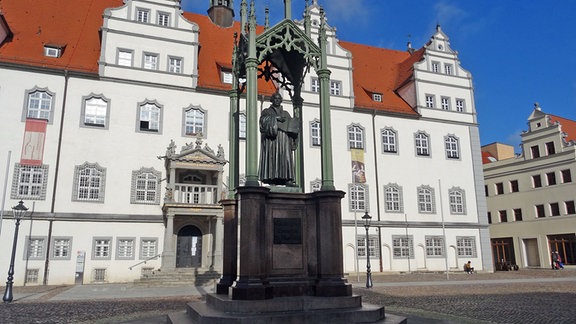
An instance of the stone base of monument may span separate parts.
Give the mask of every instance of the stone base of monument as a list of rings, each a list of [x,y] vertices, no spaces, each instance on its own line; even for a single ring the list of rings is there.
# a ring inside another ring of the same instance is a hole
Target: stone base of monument
[[[406,319],[397,315],[385,314],[383,306],[378,306],[362,303],[361,296],[333,297],[314,297],[310,296],[282,297],[265,300],[233,300],[226,295],[208,294],[205,302],[195,302],[188,304],[186,313],[175,313],[169,315],[168,323],[229,324],[256,324],[323,323],[338,324],[361,323],[407,323]]]

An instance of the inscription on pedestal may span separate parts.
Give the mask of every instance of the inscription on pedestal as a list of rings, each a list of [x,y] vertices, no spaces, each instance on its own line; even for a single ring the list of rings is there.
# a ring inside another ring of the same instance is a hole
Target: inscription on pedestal
[[[273,225],[273,244],[302,244],[302,235],[301,218],[274,218]]]

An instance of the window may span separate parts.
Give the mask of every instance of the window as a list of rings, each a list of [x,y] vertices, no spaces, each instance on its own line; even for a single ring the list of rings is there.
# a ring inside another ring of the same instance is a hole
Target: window
[[[81,121],[81,126],[97,127],[102,128],[108,128],[108,108],[109,106],[107,101],[101,97],[97,96],[89,96],[83,98],[83,103]]]
[[[556,153],[555,150],[554,142],[547,142],[545,145],[547,153],[547,155],[552,155]]]
[[[499,195],[504,194],[503,183],[496,183],[495,186],[496,190],[496,194]]]
[[[34,166],[24,165],[17,163],[15,164],[14,175],[12,184],[11,199],[43,200],[46,199],[47,184],[48,176],[48,165]]]
[[[374,93],[372,96],[373,101],[378,102],[382,102],[382,94]]]
[[[465,110],[465,101],[462,99],[457,99],[455,100],[456,106],[456,111],[459,112],[464,112]]]
[[[117,63],[118,65],[123,66],[132,67],[133,63],[133,52],[128,50],[118,50],[118,56]]]
[[[532,158],[539,158],[540,156],[539,147],[537,146],[532,146],[531,148]]]
[[[420,213],[435,213],[435,208],[434,191],[431,187],[427,186],[422,186],[417,189],[418,197],[418,209]]]
[[[500,222],[503,223],[508,222],[507,215],[507,211],[505,210],[500,210],[499,213]]]
[[[557,203],[550,203],[550,210],[551,216],[559,216],[560,214],[560,210],[559,203],[555,202]]]
[[[488,212],[487,215],[488,220],[488,224],[492,224],[492,219],[491,212]]]
[[[473,237],[458,237],[456,238],[457,242],[457,253],[458,257],[466,257],[475,258],[477,255],[475,242],[475,238]]]
[[[168,62],[169,62],[168,67],[168,71],[174,73],[182,73],[182,58],[176,57],[169,57]]]
[[[413,240],[412,236],[392,236],[393,246],[393,259],[408,258],[414,258],[413,247]]]
[[[146,9],[138,8],[136,11],[136,21],[144,23],[148,23],[149,21],[149,15],[150,11]]]
[[[445,69],[445,74],[450,75],[454,74],[453,73],[453,66],[450,64],[446,64],[444,65]]]
[[[435,106],[435,97],[432,95],[426,95],[426,107],[429,108],[434,108]]]
[[[242,139],[246,139],[247,129],[247,123],[246,114],[242,113],[240,113],[239,118],[239,138]]]
[[[421,156],[428,156],[430,155],[429,146],[429,136],[422,132],[420,132],[415,134],[415,141],[416,155]]]
[[[375,258],[379,255],[379,251],[378,249],[379,245],[378,240],[378,236],[376,235],[369,235],[368,238],[368,248],[369,256]],[[366,236],[364,235],[358,235],[357,240],[357,249],[358,257],[362,258],[366,258]]]
[[[352,126],[348,126],[348,145],[349,149],[356,148],[363,149],[364,147],[364,130],[361,126],[355,125],[350,125]]]
[[[566,170],[561,170],[562,182],[563,183],[568,183],[572,182],[571,175],[571,170],[569,169],[564,169]]]
[[[546,173],[546,175],[548,186],[555,185],[556,185],[556,179],[555,172],[548,172],[550,173]]]
[[[28,283],[38,284],[39,274],[39,269],[27,269],[26,271],[26,275],[25,282]]]
[[[153,70],[157,70],[158,68],[158,55],[156,54],[145,53],[144,55],[144,59],[143,68],[146,69]]]
[[[454,136],[449,136],[445,137],[445,143],[446,157],[449,159],[459,159],[459,139]]]
[[[153,238],[143,238],[141,239],[140,250],[140,259],[146,259],[156,257],[158,252],[157,251],[157,239]]]
[[[384,190],[385,210],[387,212],[395,212],[399,213],[403,212],[402,188],[396,184],[391,184],[384,186]]]
[[[489,192],[488,187],[487,185],[484,186],[485,196],[488,197],[489,196]]]
[[[106,268],[97,268],[93,269],[93,282],[99,283],[106,282],[107,277],[107,273]]]
[[[45,45],[44,48],[44,55],[48,57],[52,57],[57,58],[61,57],[62,52],[62,48],[60,47],[51,46]]]
[[[426,256],[429,257],[443,257],[444,255],[444,240],[442,236],[426,236],[425,238],[426,250]]]
[[[543,204],[540,204],[535,206],[536,210],[536,215],[538,218],[542,218],[546,217],[545,212],[545,208]]]
[[[53,95],[52,95],[46,91],[37,90],[28,93],[27,98],[27,109],[26,118],[37,119],[43,119],[51,121],[52,110],[53,100]]]
[[[184,114],[185,128],[185,136],[191,136],[204,135],[205,127],[205,112],[198,107],[192,107],[185,110]]]
[[[388,153],[397,153],[397,134],[394,130],[390,129],[383,129],[381,133],[382,139],[382,148],[383,152]]]
[[[160,204],[160,187],[159,185],[161,173],[151,168],[142,168],[139,170],[132,172],[132,179],[131,202],[133,204]]]
[[[342,83],[340,81],[336,81],[330,80],[330,94],[333,95],[337,95],[337,96],[341,95],[341,87]]]
[[[321,146],[321,128],[320,123],[318,120],[314,120],[310,122],[310,135],[311,145],[314,146]]]
[[[432,64],[432,72],[437,73],[440,71],[440,64],[439,62],[433,61]]]
[[[45,245],[46,239],[43,237],[30,237],[26,236],[26,250],[25,259],[32,260],[41,260],[45,259],[45,252],[46,250]]]
[[[520,208],[518,208],[513,210],[514,212],[514,220],[517,221],[521,221],[523,220],[522,215],[522,209]]]
[[[449,194],[450,210],[451,214],[464,214],[466,213],[465,204],[465,199],[464,190],[463,190],[459,188],[454,188],[450,190],[449,189]]]
[[[170,16],[168,13],[162,12],[158,12],[157,15],[157,24],[161,26],[169,26],[170,22]]]
[[[135,257],[135,253],[134,238],[118,238],[117,241],[116,254],[116,258],[119,259],[134,259]]]
[[[160,133],[161,119],[161,108],[157,104],[153,103],[146,103],[139,106],[139,126],[138,130],[146,132],[156,132]]]
[[[53,239],[52,246],[52,259],[70,260],[71,256],[71,240],[73,240],[69,237],[56,237]]]
[[[450,98],[448,97],[441,97],[441,108],[444,110],[450,110]]]
[[[101,167],[96,163],[92,164],[87,162],[82,165],[75,167],[74,191],[72,200],[77,201],[104,202],[104,197],[105,179],[106,169]]]
[[[513,192],[519,192],[519,187],[518,180],[511,180],[510,183],[510,191]]]
[[[317,78],[312,78],[311,81],[311,91],[314,92],[320,92],[320,86],[319,79]]]
[[[233,82],[233,75],[231,71],[222,69],[221,72],[221,79],[222,83],[228,84],[232,84]]]
[[[534,188],[538,188],[542,187],[541,175],[534,175],[532,176],[533,186]]]
[[[92,257],[94,259],[110,259],[111,257],[111,238],[94,238],[93,242]]]
[[[319,191],[321,190],[322,182],[319,178],[316,179],[310,182],[310,191],[313,192]]]
[[[576,209],[575,202],[573,201],[565,201],[566,214],[570,215],[572,214],[576,214]]]
[[[367,211],[366,206],[367,208],[367,201],[368,191],[366,186],[361,184],[349,184],[349,206],[350,211]]]

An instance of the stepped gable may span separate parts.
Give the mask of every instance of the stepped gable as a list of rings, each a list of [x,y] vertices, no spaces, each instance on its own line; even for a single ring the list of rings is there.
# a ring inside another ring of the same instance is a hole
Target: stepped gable
[[[395,92],[403,82],[397,81],[401,78],[408,79],[412,74],[411,70],[406,71],[403,62],[409,62],[417,58],[407,52],[386,49],[343,41],[338,43],[352,53],[352,59],[355,101],[356,108],[363,108],[379,110],[399,114],[418,116],[417,112]],[[382,94],[382,102],[377,102],[372,99],[372,93],[378,93]]]

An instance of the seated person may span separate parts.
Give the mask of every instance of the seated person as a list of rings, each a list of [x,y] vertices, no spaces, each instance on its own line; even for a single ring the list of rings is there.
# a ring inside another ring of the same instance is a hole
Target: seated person
[[[464,266],[464,270],[467,274],[471,274],[474,273],[474,269],[471,265],[471,261],[468,261]]]

